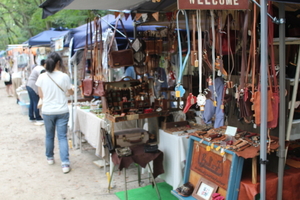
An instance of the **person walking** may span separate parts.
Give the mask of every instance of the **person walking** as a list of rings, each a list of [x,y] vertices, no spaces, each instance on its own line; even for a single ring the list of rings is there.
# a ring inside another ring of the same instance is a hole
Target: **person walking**
[[[42,125],[44,123],[43,120],[43,119],[40,114],[40,109],[37,107],[39,99],[38,91],[38,87],[36,86],[36,82],[38,78],[41,73],[45,72],[45,67],[44,69],[45,61],[46,60],[41,60],[41,61],[40,65],[33,68],[28,78],[27,85],[26,83],[26,88],[28,93],[30,102],[29,106],[29,110],[28,114],[29,116],[29,120],[32,122],[37,122],[34,124],[38,125]]]
[[[63,173],[67,173],[70,171],[69,150],[67,137],[67,133],[69,116],[68,100],[66,95],[73,95],[74,92],[71,86],[70,77],[66,74],[61,71],[63,68],[63,64],[61,56],[56,52],[51,52],[48,56],[46,63],[46,73],[41,74],[37,80],[36,84],[38,87],[38,92],[40,97],[43,101],[42,110],[42,115],[44,120],[46,135],[46,155],[49,166],[50,165],[54,164],[54,146],[55,130],[56,128],[59,146],[61,165]]]
[[[18,93],[17,95],[17,90],[22,84],[22,68],[19,68],[13,72],[11,77],[12,79],[12,84],[14,95],[15,99],[16,97],[17,103],[18,105],[19,100]]]
[[[2,72],[1,77],[2,81],[3,80],[6,87],[6,90],[8,97],[12,97],[13,95],[12,80],[11,75],[8,69],[9,68],[5,68],[4,72]],[[9,79],[8,77],[9,75]]]

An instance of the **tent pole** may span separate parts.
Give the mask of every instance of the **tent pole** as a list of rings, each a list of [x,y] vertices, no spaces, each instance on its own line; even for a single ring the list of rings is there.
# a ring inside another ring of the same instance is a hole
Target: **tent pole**
[[[117,32],[125,38],[127,38],[126,35],[125,35],[120,31],[117,29],[104,19],[102,18],[100,18],[100,19],[108,24],[112,29],[116,29]]]
[[[268,64],[267,60],[268,56],[268,48],[267,40],[268,42],[267,35],[268,31],[267,26],[268,28],[267,19],[267,0],[262,0],[261,3],[261,64],[260,68],[261,76],[260,82],[261,80],[261,117],[260,136],[261,140],[260,149],[260,167],[261,165],[260,174],[260,198],[261,200],[265,200],[266,192],[266,174],[267,154],[267,99],[267,86],[268,88],[267,79],[267,74]]]
[[[286,122],[286,106],[285,94],[286,84],[285,76],[286,72],[285,67],[286,60],[285,57],[286,53],[285,40],[285,23],[280,23],[279,26],[279,63],[280,67],[279,80],[280,101],[279,114],[280,112],[279,119],[279,149],[277,153],[278,159],[278,183],[277,200],[282,200],[283,182],[284,171],[285,161],[285,144]],[[285,17],[285,6],[283,3],[279,3],[279,19],[284,19]]]

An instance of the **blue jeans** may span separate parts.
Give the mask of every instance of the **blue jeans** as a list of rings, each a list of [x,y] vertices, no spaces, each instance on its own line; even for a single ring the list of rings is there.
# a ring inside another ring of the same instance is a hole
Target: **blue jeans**
[[[41,116],[40,115],[40,111],[37,107],[38,101],[39,101],[39,97],[31,87],[27,86],[26,87],[29,97],[30,101],[29,110],[29,119],[32,120],[43,120]]]
[[[52,115],[47,115],[43,114],[44,122],[46,133],[46,141],[45,139],[46,147],[46,157],[49,158],[53,158],[54,154],[54,148],[55,128],[56,128],[59,145],[60,154],[61,164],[70,164],[69,159],[69,149],[68,144],[67,133],[68,127],[69,113],[64,113],[66,114]]]

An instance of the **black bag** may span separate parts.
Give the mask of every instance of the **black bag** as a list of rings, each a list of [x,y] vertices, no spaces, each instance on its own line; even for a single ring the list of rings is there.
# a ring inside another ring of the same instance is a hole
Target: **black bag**
[[[156,144],[151,145],[153,144],[146,144],[144,148],[145,153],[156,153],[158,150],[158,145]]]
[[[110,153],[114,152],[115,148],[114,148],[111,135],[109,134],[108,133],[105,129],[101,128],[101,134],[104,142],[103,146],[108,149],[108,150]]]

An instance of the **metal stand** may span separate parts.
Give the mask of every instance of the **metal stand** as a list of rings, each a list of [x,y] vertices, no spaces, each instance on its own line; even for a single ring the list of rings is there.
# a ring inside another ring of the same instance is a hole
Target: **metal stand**
[[[124,173],[125,190],[124,192],[125,196],[125,200],[128,200],[127,185],[127,183],[131,182],[138,181],[139,186],[141,186],[141,180],[144,180],[142,179],[141,178],[141,174],[140,165],[136,164],[137,165],[138,173],[138,180],[128,181],[126,181],[126,168],[123,169]],[[149,163],[147,165],[150,171],[151,178],[153,183],[159,200],[161,200],[160,192],[159,191],[157,187],[157,185],[155,179],[153,175],[153,172]],[[115,169],[115,165],[111,162],[112,166],[113,164],[111,175],[109,179],[108,190],[109,194],[110,193],[111,185],[112,180]],[[150,177],[148,177],[144,179],[148,179]]]

